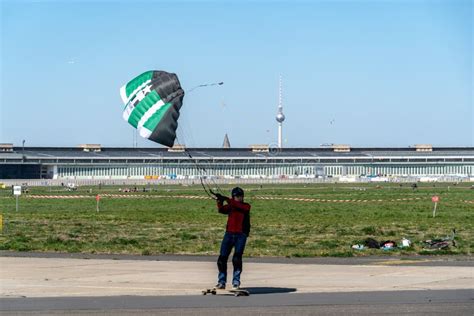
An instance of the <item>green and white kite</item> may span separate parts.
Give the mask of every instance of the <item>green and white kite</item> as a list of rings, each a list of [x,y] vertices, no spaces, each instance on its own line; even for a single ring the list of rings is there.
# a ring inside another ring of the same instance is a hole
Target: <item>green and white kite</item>
[[[163,71],[148,71],[131,80],[120,89],[120,94],[125,106],[123,113],[123,118],[139,131],[140,136],[169,147],[173,146],[176,136],[176,131],[178,124],[179,113],[185,93],[181,86],[176,74]]]

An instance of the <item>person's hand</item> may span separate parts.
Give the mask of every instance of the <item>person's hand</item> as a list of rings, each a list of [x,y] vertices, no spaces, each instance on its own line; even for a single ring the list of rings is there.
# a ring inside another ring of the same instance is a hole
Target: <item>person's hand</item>
[[[226,197],[225,197],[219,193],[216,193],[215,196],[218,201],[222,202],[226,200]]]

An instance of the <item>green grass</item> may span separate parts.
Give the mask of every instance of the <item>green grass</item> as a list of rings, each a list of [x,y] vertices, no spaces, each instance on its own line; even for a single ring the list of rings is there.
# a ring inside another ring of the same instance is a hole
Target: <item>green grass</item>
[[[458,254],[471,255],[474,250],[474,204],[466,203],[462,200],[474,200],[474,191],[469,183],[457,184],[423,184],[414,192],[408,184],[401,186],[397,184],[340,184],[244,186],[247,191],[246,200],[252,204],[252,229],[245,253],[250,256],[281,256],[302,257],[325,256],[339,257],[373,255],[442,254]],[[90,195],[90,199],[31,199],[24,195],[20,197],[20,212],[15,212],[15,200],[10,194],[10,190],[0,190],[0,210],[4,220],[4,229],[0,238],[0,249],[22,251],[73,252],[94,253],[121,253],[146,255],[163,254],[217,254],[227,218],[217,213],[212,200],[190,200],[178,198],[148,198],[131,199],[101,198],[100,213],[96,213],[95,193],[118,193],[118,187],[83,187],[75,192],[65,192],[63,188],[30,188],[30,195],[47,194]],[[360,243],[367,237],[400,242],[404,236],[413,242],[413,247],[389,251],[377,250],[356,251],[350,248],[352,244]],[[200,186],[154,186],[146,195],[205,195]],[[454,227],[457,231],[457,246],[443,251],[425,250],[422,245],[424,240],[448,235]],[[311,202],[256,199],[257,196],[292,197],[306,197],[329,200],[350,199],[384,200],[380,202]],[[432,219],[432,207],[431,196],[436,194],[441,198],[436,217]],[[421,200],[403,201],[389,201],[397,198],[421,198]],[[222,186],[223,190],[228,191],[231,187]]]

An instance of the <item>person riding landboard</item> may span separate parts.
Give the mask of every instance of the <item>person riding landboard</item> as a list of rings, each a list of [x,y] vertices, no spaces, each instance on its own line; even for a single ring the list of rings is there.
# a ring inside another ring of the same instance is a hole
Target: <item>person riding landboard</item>
[[[244,202],[244,192],[241,188],[237,187],[231,190],[231,199],[220,194],[215,194],[217,202],[218,213],[228,215],[226,230],[221,244],[220,253],[217,261],[218,271],[218,281],[215,289],[225,289],[227,278],[227,262],[233,247],[234,251],[232,260],[233,268],[232,289],[237,290],[240,288],[242,268],[242,257],[245,249],[246,241],[250,231],[250,204]]]

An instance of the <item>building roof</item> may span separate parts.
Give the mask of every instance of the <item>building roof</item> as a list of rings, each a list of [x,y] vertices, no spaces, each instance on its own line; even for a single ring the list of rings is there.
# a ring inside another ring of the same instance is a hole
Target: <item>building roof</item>
[[[22,147],[13,147],[13,151],[0,152],[0,162],[5,160],[14,159],[22,159],[24,155],[28,159],[95,159],[111,159],[118,158],[137,159],[188,158],[188,152],[195,158],[223,159],[240,158],[270,158],[274,157],[283,158],[366,158],[370,159],[388,157],[386,158],[401,157],[421,157],[425,158],[430,157],[447,157],[474,158],[474,147],[433,147],[432,151],[416,151],[415,147],[393,148],[353,148],[348,152],[336,152],[331,148],[269,148],[269,152],[256,152],[249,148],[188,148],[186,152],[171,152],[166,148],[151,148],[101,147],[101,151],[86,151],[82,148],[74,147],[25,147],[23,152]]]

